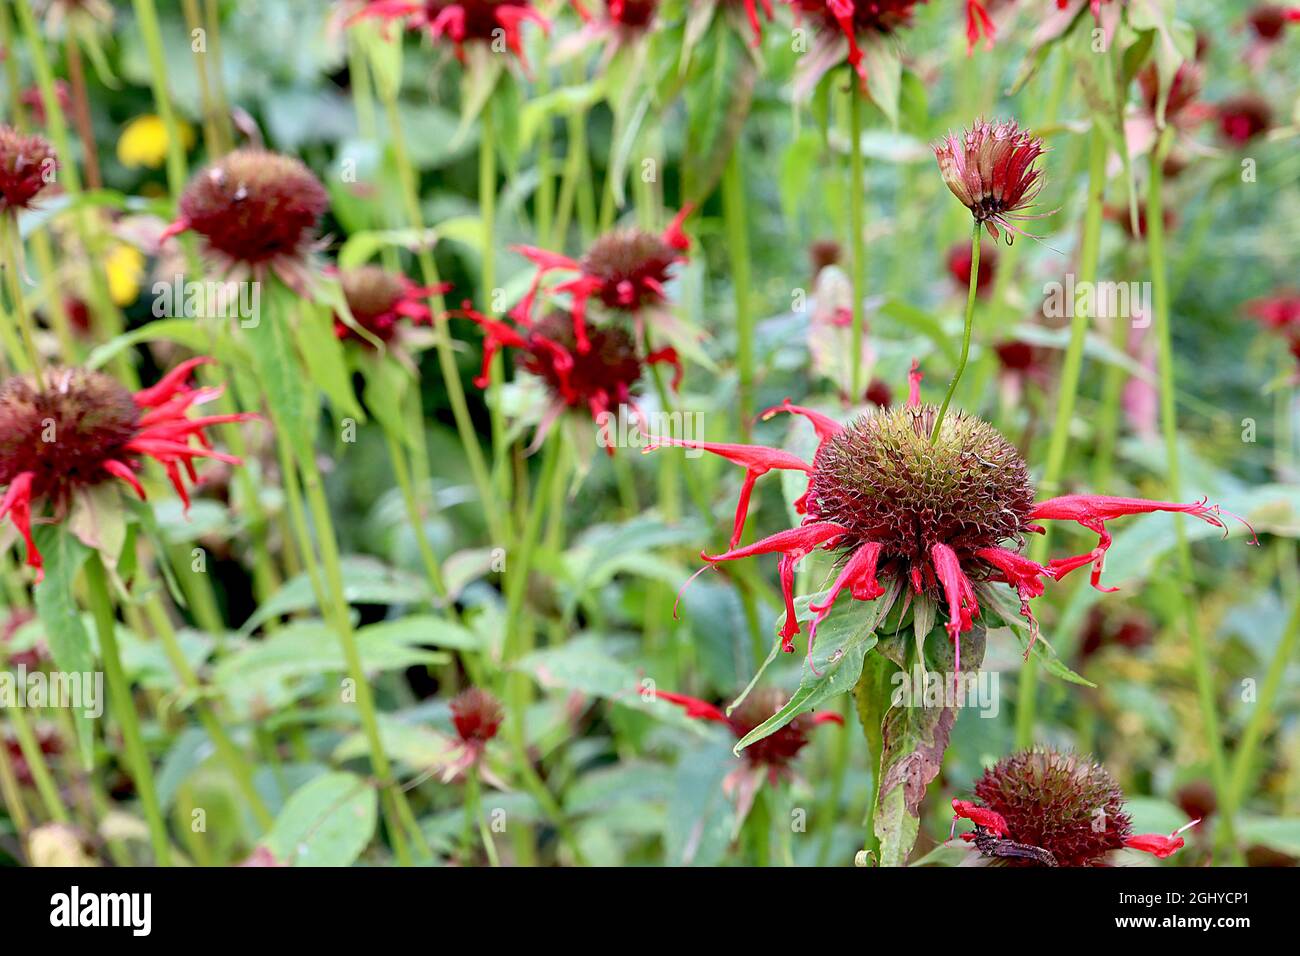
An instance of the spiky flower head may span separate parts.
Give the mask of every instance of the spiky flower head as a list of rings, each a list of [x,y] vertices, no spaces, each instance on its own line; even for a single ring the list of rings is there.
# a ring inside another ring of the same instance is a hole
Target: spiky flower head
[[[530,288],[511,314],[520,323],[532,322],[543,279],[551,271],[570,271],[578,273],[576,277],[555,285],[549,292],[571,295],[576,350],[583,353],[588,347],[586,310],[592,298],[610,310],[639,316],[642,311],[665,303],[667,296],[665,287],[674,265],[685,260],[690,241],[681,228],[693,208],[689,205],[682,208],[662,234],[638,228],[618,228],[597,238],[579,260],[536,247],[518,246],[513,248],[538,267]]]
[[[1008,243],[1014,233],[1022,232],[1009,221],[1040,218],[1023,212],[1034,202],[1042,187],[1041,169],[1034,168],[1034,162],[1046,151],[1042,140],[1025,130],[1021,130],[1014,120],[991,124],[981,119],[959,136],[950,133],[933,147],[941,173],[950,190],[969,209],[977,222],[983,224],[994,240],[1000,237],[999,227],[1008,231]]]
[[[1037,628],[1028,602],[1043,593],[1045,579],[1059,579],[1080,567],[1091,566],[1091,584],[1099,590],[1105,554],[1113,542],[1105,523],[1121,516],[1161,511],[1188,514],[1224,529],[1218,506],[1102,496],[1068,495],[1035,503],[1025,463],[1013,446],[985,421],[962,413],[948,414],[931,442],[937,409],[920,401],[921,374],[913,364],[907,406],[879,410],[844,425],[820,411],[786,402],[763,413],[765,420],[782,411],[807,418],[820,440],[811,463],[778,448],[654,437],[645,452],[669,445],[706,450],[745,468],[728,552],[701,556],[711,565],[763,554],[776,554],[787,615],[781,631],[788,652],[801,629],[793,594],[796,565],[815,550],[839,550],[843,564],[825,597],[809,604],[809,655],[818,625],[830,613],[841,591],[848,590],[855,601],[872,601],[890,592],[896,597],[904,587],[942,599],[948,614],[944,625],[956,648],[955,670],[960,671],[960,634],[973,628],[980,615],[980,591],[1001,582],[1014,588],[1032,632]],[[794,506],[804,517],[802,524],[740,547],[755,481],[772,470],[802,471],[809,476],[807,490]],[[1042,565],[1022,555],[1024,534],[1039,531],[1043,520],[1073,521],[1098,535],[1097,548]]]
[[[806,499],[808,511],[847,530],[838,547],[849,552],[869,541],[880,544],[884,561],[902,561],[908,574],[925,565],[935,545],[943,543],[957,551],[959,559],[1022,534],[1032,507],[1034,494],[1026,465],[1016,448],[988,423],[962,412],[944,419],[937,442],[929,441],[938,407],[929,405],[897,406],[860,417],[827,440],[817,456]]]
[[[163,238],[191,229],[203,237],[207,252],[228,268],[242,266],[257,274],[269,268],[296,289],[306,281],[304,262],[315,245],[317,224],[329,206],[328,194],[316,176],[298,159],[257,148],[241,148],[217,160],[195,175],[183,192],[179,204],[181,217],[164,232]]]
[[[53,147],[42,137],[35,135],[26,135],[7,125],[0,125],[0,214],[13,214],[20,210],[30,208],[37,197],[53,180],[59,164]]]
[[[372,264],[339,271],[339,281],[353,318],[360,327],[382,342],[391,343],[398,335],[404,322],[417,327],[431,325],[433,321],[432,311],[425,300],[431,295],[448,291],[450,284],[444,284],[434,288],[421,287],[404,275]],[[356,329],[336,316],[334,328],[338,339],[370,344]]]
[[[1203,67],[1195,61],[1187,61],[1179,66],[1170,84],[1165,104],[1165,121],[1176,123],[1185,118],[1192,120],[1196,119],[1197,110],[1192,110],[1202,89],[1204,72]],[[1153,61],[1137,75],[1146,111],[1153,116],[1157,114],[1160,96],[1160,78],[1157,66]]]
[[[188,410],[221,394],[219,389],[194,389],[185,384],[191,371],[207,359],[191,359],[169,372],[158,384],[133,394],[104,372],[75,368],[46,370],[39,381],[25,377],[14,377],[0,384],[0,487],[7,487],[0,499],[0,519],[8,515],[27,543],[27,563],[41,572],[42,561],[31,535],[34,506],[46,505],[50,511],[49,519],[61,521],[78,492],[116,477],[143,499],[146,495],[137,475],[146,456],[160,462],[184,504],[190,503],[183,475],[195,482],[194,460],[207,457],[238,465],[240,460],[211,450],[203,431],[209,426],[248,420],[254,416],[239,414],[189,418]]]
[[[538,447],[559,414],[567,409],[586,411],[601,427],[602,442],[608,453],[613,454],[614,444],[608,440],[608,419],[623,404],[639,414],[634,400],[643,371],[648,365],[665,364],[673,369],[672,389],[679,387],[682,370],[676,351],[667,346],[642,357],[630,332],[618,325],[583,327],[581,339],[571,314],[555,308],[534,322],[516,312],[515,325],[488,317],[467,306],[456,314],[478,323],[485,331],[482,369],[474,384],[481,388],[487,388],[491,363],[497,352],[506,347],[516,351],[518,366],[544,383],[552,401],[541,423],[534,445]]]
[[[952,801],[957,819],[971,819],[976,829],[961,836],[983,856],[1009,866],[1097,867],[1107,865],[1106,854],[1127,847],[1165,858],[1185,844],[1179,833],[1132,835],[1132,822],[1124,807],[1123,793],[1107,770],[1087,756],[1038,748],[1010,755],[985,771],[973,790],[979,804],[961,800]]]
[[[1219,104],[1216,111],[1223,136],[1233,144],[1239,146],[1243,146],[1272,127],[1272,108],[1266,100],[1255,94],[1245,94],[1225,101]]]
[[[482,746],[495,737],[504,718],[504,712],[500,702],[489,692],[479,687],[470,687],[460,693],[451,701],[450,708],[454,727],[462,742],[468,745]]]

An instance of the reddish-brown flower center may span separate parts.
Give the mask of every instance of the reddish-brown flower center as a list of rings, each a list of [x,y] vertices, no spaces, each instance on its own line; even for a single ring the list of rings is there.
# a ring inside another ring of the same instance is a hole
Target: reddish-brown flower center
[[[547,383],[550,388],[570,405],[588,407],[592,398],[603,395],[605,402],[626,400],[641,377],[642,363],[630,334],[620,327],[595,327],[587,330],[591,348],[585,354],[578,351],[571,317],[566,313],[554,310],[534,324],[530,334],[530,342],[535,346],[523,360],[524,368]],[[554,346],[560,346],[568,358],[560,358]]]
[[[57,163],[54,151],[48,142],[38,136],[27,136],[8,126],[0,125],[0,212],[27,208],[52,179]]]
[[[931,444],[929,438],[937,413],[935,405],[911,407],[897,406],[865,415],[828,439],[814,461],[807,500],[808,515],[849,530],[839,547],[847,553],[870,541],[882,546],[880,568],[892,561],[903,571],[918,569],[925,584],[934,585],[929,568],[934,544],[946,544],[963,560],[979,548],[994,547],[1025,532],[1034,493],[1025,464],[1018,451],[998,431],[984,421],[961,412],[945,416],[938,442]]]
[[[600,283],[594,294],[609,308],[631,310],[662,299],[661,288],[669,277],[669,270],[680,254],[661,235],[636,228],[627,228],[607,233],[594,242],[580,262],[582,272]]]
[[[1080,755],[1037,750],[1009,756],[985,772],[973,790],[983,805],[1005,819],[1011,842],[1048,851],[1059,866],[1099,866],[1107,852],[1121,848],[1131,832],[1131,820],[1124,811],[1122,793],[1108,771]],[[1014,866],[1041,865],[1041,861],[1031,857],[1003,856],[1005,864]]]
[[[252,148],[235,151],[198,173],[181,196],[180,209],[185,222],[205,238],[209,246],[235,261],[260,264],[282,256],[301,256],[319,220],[328,207],[328,197],[323,186],[305,165],[294,158]]]
[[[809,734],[814,722],[811,713],[804,712],[777,731],[748,746],[742,753],[753,764],[767,766],[775,770],[783,769],[793,760],[808,742]],[[728,718],[728,724],[739,740],[776,713],[787,702],[787,696],[779,688],[767,687],[754,690]]]
[[[504,717],[503,709],[494,696],[481,688],[471,687],[460,693],[450,704],[453,723],[459,736],[465,743],[482,745],[495,736]]]
[[[43,372],[44,386],[39,388],[28,378],[11,378],[0,387],[0,486],[5,486],[23,472],[33,472],[32,497],[47,496],[59,506],[75,487],[99,483],[111,477],[102,467],[107,460],[129,460],[136,457],[122,448],[138,433],[139,412],[130,392],[108,375],[82,369],[60,369]]]

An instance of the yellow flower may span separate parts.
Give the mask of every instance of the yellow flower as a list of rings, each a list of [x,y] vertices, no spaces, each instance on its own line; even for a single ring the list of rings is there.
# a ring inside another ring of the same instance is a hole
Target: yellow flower
[[[106,257],[105,264],[110,294],[114,303],[120,307],[129,305],[135,301],[139,295],[140,283],[145,271],[145,257],[138,249],[129,245],[118,245]]]
[[[167,130],[161,118],[155,115],[147,114],[132,119],[124,128],[117,143],[117,157],[124,166],[158,168],[165,162],[168,147]],[[177,120],[183,146],[187,150],[193,145],[194,133],[190,126]]]

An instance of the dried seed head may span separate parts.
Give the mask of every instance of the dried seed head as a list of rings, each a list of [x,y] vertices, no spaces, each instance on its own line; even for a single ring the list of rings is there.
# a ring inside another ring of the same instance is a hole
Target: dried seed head
[[[1012,841],[1049,851],[1059,866],[1101,866],[1105,853],[1121,848],[1131,832],[1131,822],[1123,807],[1123,794],[1107,770],[1086,757],[1043,749],[1013,754],[986,771],[973,790],[983,805],[1005,819]],[[1037,865],[1034,859],[1006,859],[1007,865]]]
[[[963,559],[978,548],[991,547],[1024,531],[1034,494],[1025,463],[1013,445],[988,423],[962,412],[946,415],[936,444],[928,440],[938,411],[934,405],[883,409],[861,417],[827,440],[814,462],[807,500],[809,514],[849,530],[840,547],[847,552],[869,541],[882,545],[881,564],[900,558],[916,569],[928,564],[934,544],[947,544]]]
[[[1042,186],[1041,170],[1031,167],[1045,150],[1042,140],[1019,127],[1015,121],[992,123],[980,120],[959,136],[950,133],[933,147],[942,177],[954,195],[971,210],[976,222],[982,223],[994,238],[999,238],[999,227],[1016,232],[1008,220],[1028,218],[1023,212],[1035,199]]]
[[[196,175],[183,193],[179,204],[184,224],[202,235],[210,247],[233,261],[259,265],[283,257],[303,257],[314,238],[315,226],[330,204],[325,189],[312,172],[299,160],[260,149],[247,148],[230,153]]]
[[[468,744],[480,746],[495,737],[504,717],[502,706],[492,694],[478,687],[472,687],[463,691],[452,700],[450,707],[453,723],[461,740]]]
[[[751,763],[779,770],[785,768],[808,742],[809,734],[814,722],[811,714],[806,712],[799,715],[779,730],[747,747],[742,753]],[[777,687],[755,688],[728,718],[728,724],[739,740],[780,710],[787,701],[787,695]]]
[[[0,387],[0,486],[6,485],[23,472],[33,472],[32,496],[48,495],[57,505],[64,503],[74,488],[99,483],[112,476],[101,467],[107,461],[122,458],[123,448],[139,431],[139,411],[130,392],[107,374],[81,369],[46,370],[42,388],[28,378],[11,378]]]
[[[34,135],[28,136],[7,125],[0,125],[0,213],[30,208],[37,195],[53,180],[53,175],[58,166],[58,161],[52,146],[42,137]]]
[[[681,255],[662,235],[637,228],[623,228],[607,233],[596,240],[580,261],[581,272],[600,283],[593,293],[611,309],[631,310],[662,300],[662,285],[668,281],[670,268]]]

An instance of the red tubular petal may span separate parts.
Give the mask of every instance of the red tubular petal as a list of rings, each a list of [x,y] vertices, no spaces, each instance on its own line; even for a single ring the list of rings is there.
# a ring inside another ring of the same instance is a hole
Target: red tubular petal
[[[969,801],[954,799],[952,805],[954,812],[954,819],[968,819],[978,826],[990,831],[1000,837],[1010,837],[1010,831],[1005,819],[999,814],[987,808],[979,806]]]
[[[839,594],[844,587],[850,587],[852,597],[857,600],[872,600],[884,594],[884,590],[876,580],[876,569],[883,545],[873,542],[867,542],[860,546],[852,555],[833,584],[823,604],[810,603],[809,609],[815,612],[810,624],[807,654],[810,669],[817,673],[811,658],[817,627],[830,613]]]
[[[158,237],[158,246],[160,247],[169,239],[192,228],[192,224],[189,219],[182,217],[168,225]]]
[[[778,567],[786,613],[785,622],[781,631],[783,641],[782,650],[786,653],[794,652],[792,637],[800,632],[794,604],[793,590],[795,565],[803,555],[786,553],[781,556]]]
[[[121,461],[111,459],[104,462],[102,466],[106,472],[122,480],[130,486],[141,500],[147,500],[146,494],[135,474],[130,467]]]
[[[173,396],[183,386],[193,369],[201,365],[214,363],[212,359],[207,357],[197,357],[185,361],[171,370],[155,385],[134,393],[134,403],[141,408],[150,408],[159,405]]]
[[[923,374],[919,369],[919,360],[913,359],[908,376],[909,386],[909,394],[907,402],[907,407],[911,408],[918,407],[921,403],[920,388],[920,384],[923,378]]]
[[[681,694],[656,689],[653,693],[655,697],[677,705],[684,709],[687,717],[727,724],[729,723],[724,712],[717,707],[700,699]]]
[[[1025,652],[1026,660],[1038,636],[1038,626],[1029,605],[1029,600],[1042,594],[1044,590],[1043,577],[1057,577],[1056,572],[1012,551],[998,547],[976,549],[975,556],[991,564],[999,573],[997,579],[1009,584],[1016,589],[1021,601],[1021,612],[1030,626],[1030,640]]]
[[[665,445],[703,449],[747,468],[747,473],[742,486],[735,516],[730,547],[734,548],[739,541],[747,513],[751,493],[755,480],[773,469],[782,469],[811,471],[811,466],[795,456],[781,450],[762,446],[713,443],[648,435],[649,440],[641,452],[649,453]]]
[[[822,711],[810,715],[814,725],[818,725],[826,723],[833,723],[843,727],[844,719],[840,714],[830,711]]]
[[[690,248],[690,241],[683,231],[684,222],[694,210],[695,206],[691,203],[684,204],[661,236],[664,242],[674,249],[684,252]]]
[[[43,559],[33,540],[31,530],[31,509],[32,487],[35,477],[33,472],[21,472],[11,480],[7,491],[0,503],[0,519],[8,515],[11,521],[23,538],[27,547],[27,565],[35,569],[37,583],[43,580]]]
[[[796,554],[801,557],[847,533],[847,529],[829,522],[818,522],[780,532],[743,547],[734,549],[719,555],[702,554],[701,558],[711,564],[771,553]]]
[[[843,425],[828,416],[809,408],[792,404],[790,398],[785,398],[781,405],[772,407],[761,413],[760,418],[765,421],[770,419],[780,412],[786,412],[804,416],[812,423],[819,438],[819,442],[823,443],[843,430]]]
[[[646,357],[646,363],[650,365],[663,363],[670,366],[674,372],[670,388],[675,392],[679,391],[684,372],[683,367],[677,352],[670,345],[649,353]]]
[[[979,607],[973,587],[962,569],[955,551],[947,544],[937,543],[931,549],[932,560],[937,577],[943,587],[948,602],[949,620],[946,628],[953,642],[955,654],[954,661],[954,682],[958,680],[961,671],[959,634],[971,628],[974,618],[979,615]]]
[[[1141,834],[1128,837],[1124,842],[1124,846],[1149,853],[1161,859],[1165,859],[1184,846],[1185,842],[1182,837],[1174,835],[1168,836],[1161,834]]]

